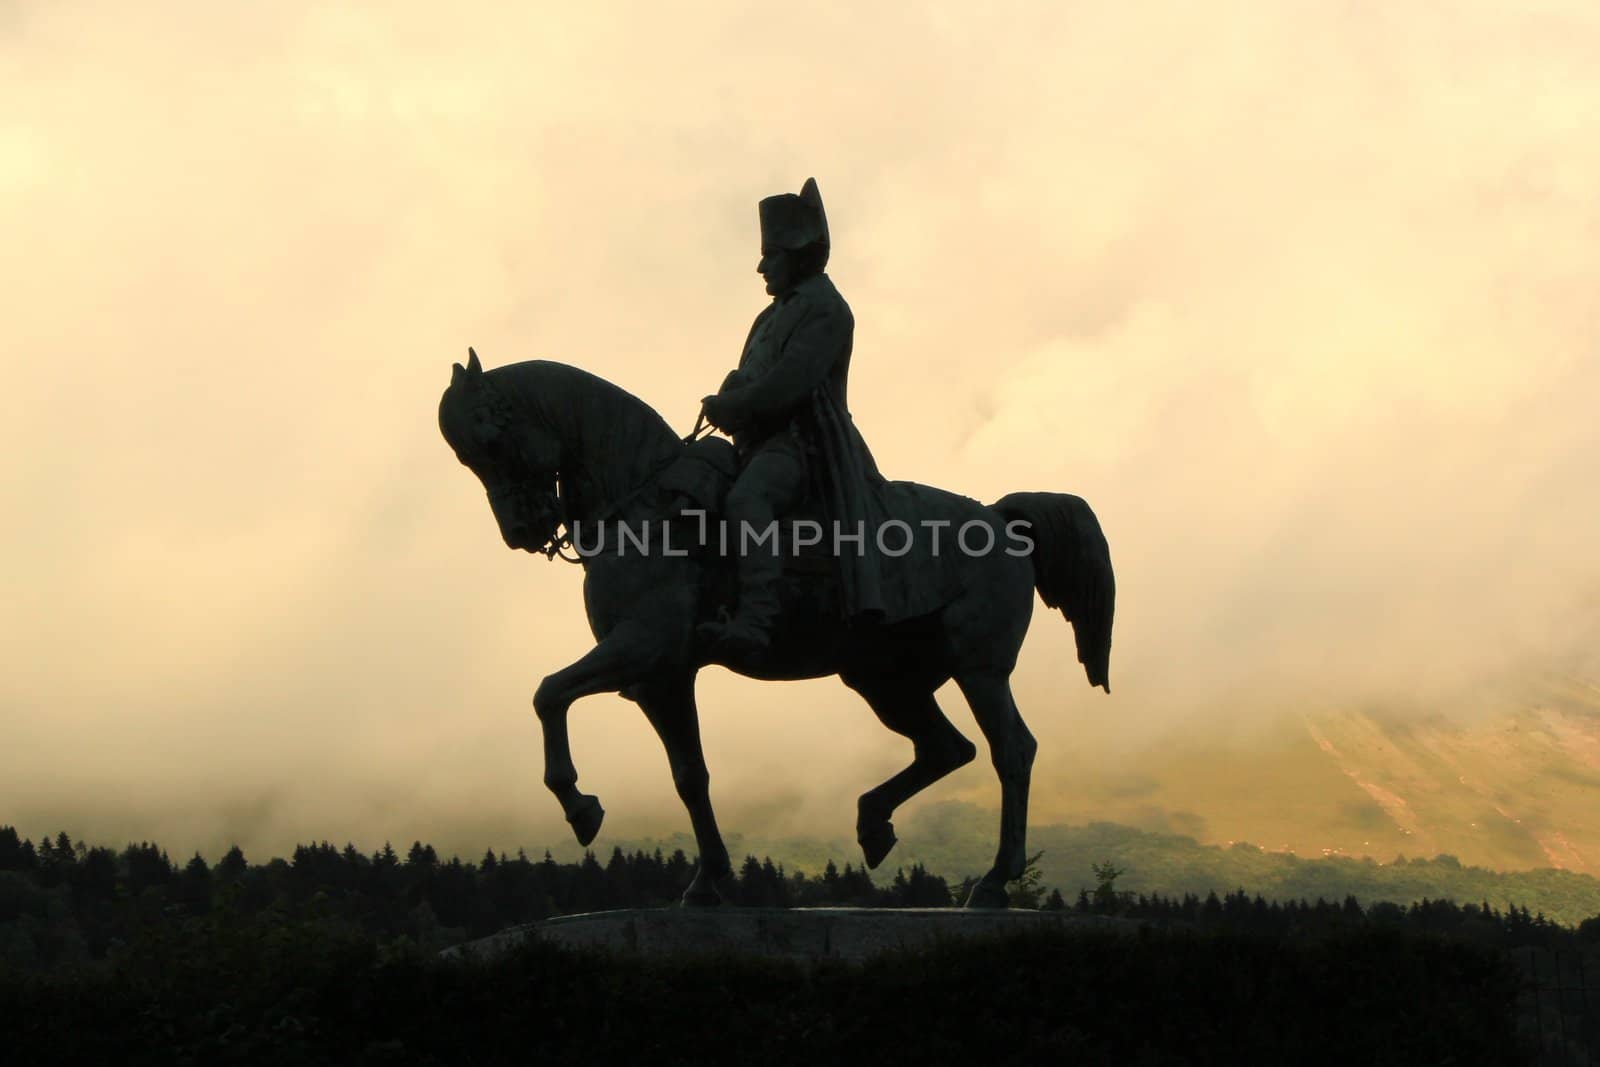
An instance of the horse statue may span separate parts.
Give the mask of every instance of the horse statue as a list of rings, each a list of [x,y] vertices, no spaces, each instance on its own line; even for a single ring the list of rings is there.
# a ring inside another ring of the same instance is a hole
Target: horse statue
[[[733,560],[707,531],[737,467],[732,443],[717,437],[679,437],[652,407],[599,376],[559,363],[533,360],[485,371],[471,349],[467,365],[456,364],[439,408],[439,428],[459,460],[481,479],[506,546],[582,561],[586,612],[597,645],[581,659],[543,679],[532,700],[544,736],[545,778],[581,845],[594,841],[605,813],[596,797],[580,792],[567,730],[568,709],[580,697],[614,691],[637,703],[665,746],[675,787],[689,815],[699,853],[698,867],[682,898],[686,906],[714,905],[724,900],[733,869],[710,802],[694,689],[698,669],[714,661],[752,679],[789,680],[835,676],[864,698],[884,726],[912,741],[911,764],[859,797],[856,831],[868,867],[876,869],[897,841],[890,816],[908,798],[976,758],[976,748],[952,725],[933,698],[937,688],[954,678],[987,741],[1003,791],[999,843],[993,865],[971,891],[967,907],[1005,908],[1007,883],[1023,876],[1030,771],[1037,747],[1014,702],[1009,680],[1033,612],[1034,590],[1071,623],[1089,684],[1108,689],[1114,582],[1107,542],[1084,501],[1062,493],[1016,493],[990,504],[909,482],[885,482],[885,499],[902,532],[896,531],[908,550],[885,561],[884,583],[913,614],[854,625],[840,616],[837,566],[796,531],[785,544],[785,569],[771,647],[754,653],[720,653],[696,635],[697,624],[713,617],[737,588]]]

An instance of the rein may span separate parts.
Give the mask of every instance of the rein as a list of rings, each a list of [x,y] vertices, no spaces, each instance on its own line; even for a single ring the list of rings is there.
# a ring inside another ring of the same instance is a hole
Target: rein
[[[710,434],[714,428],[710,423],[703,407],[702,407],[694,427],[684,439],[685,444],[691,444],[703,436]]]

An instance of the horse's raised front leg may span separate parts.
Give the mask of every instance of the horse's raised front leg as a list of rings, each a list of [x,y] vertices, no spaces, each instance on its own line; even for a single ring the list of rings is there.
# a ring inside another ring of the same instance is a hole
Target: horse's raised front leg
[[[890,818],[899,806],[918,792],[974,759],[977,750],[949,721],[930,692],[888,679],[845,677],[844,682],[866,699],[882,724],[914,742],[914,761],[897,774],[861,796],[858,801],[857,836],[868,868],[876,868],[898,841]]]
[[[639,687],[637,700],[665,747],[676,791],[689,813],[699,855],[699,864],[693,880],[681,899],[686,906],[714,906],[730,899],[731,861],[715,819],[709,796],[709,775],[704,759],[694,693],[694,670],[674,670]]]
[[[545,759],[544,784],[555,794],[580,844],[588,845],[598,833],[605,813],[596,796],[580,793],[576,786],[578,775],[571,753],[566,715],[572,703],[583,696],[620,690],[636,682],[659,663],[661,648],[659,637],[650,627],[637,623],[625,623],[615,628],[591,651],[575,663],[543,679],[532,700],[542,728]]]
[[[1006,884],[1021,877],[1026,863],[1026,825],[1031,768],[1038,745],[1021,718],[1011,693],[1007,674],[996,671],[983,671],[970,674],[957,674],[956,679],[990,745],[992,758],[1002,788],[1002,805],[1000,839],[993,868],[983,876],[972,891],[966,906],[1004,908],[1008,903]]]

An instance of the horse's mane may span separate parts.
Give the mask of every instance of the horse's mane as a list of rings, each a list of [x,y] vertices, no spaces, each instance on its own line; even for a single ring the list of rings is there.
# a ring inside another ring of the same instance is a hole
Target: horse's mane
[[[592,510],[617,505],[682,450],[682,440],[652,407],[613,383],[581,369],[552,361],[536,360],[502,366],[484,373],[523,413],[549,429],[563,442],[562,495],[568,518],[599,518]]]

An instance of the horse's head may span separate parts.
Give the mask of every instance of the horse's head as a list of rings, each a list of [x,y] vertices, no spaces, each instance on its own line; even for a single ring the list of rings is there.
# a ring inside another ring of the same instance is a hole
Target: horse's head
[[[537,425],[514,401],[514,397],[484,372],[474,351],[470,349],[468,365],[454,364],[451,384],[440,399],[439,416],[440,430],[460,461],[476,474],[486,489],[492,509],[508,548],[545,552],[555,538],[562,518],[556,492],[561,443],[547,428]]]

